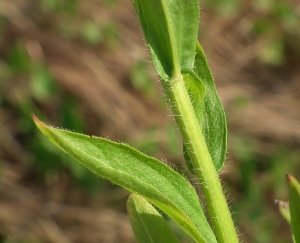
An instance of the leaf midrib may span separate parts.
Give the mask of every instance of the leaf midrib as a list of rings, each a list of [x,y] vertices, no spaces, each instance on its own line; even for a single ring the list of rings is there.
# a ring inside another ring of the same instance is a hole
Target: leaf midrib
[[[122,172],[118,171],[118,173],[122,173],[129,177],[139,181],[141,184],[146,185],[152,188],[157,193],[161,196],[158,196],[165,199],[165,201],[161,200],[161,201],[154,200],[145,196],[145,198],[154,204],[157,204],[154,202],[162,203],[168,205],[173,205],[174,209],[176,209],[176,214],[179,216],[185,216],[186,219],[183,221],[190,221],[192,224],[194,229],[197,233],[198,237],[196,238],[200,237],[203,241],[205,239],[204,238],[202,234],[201,235],[193,220],[183,211],[167,197],[159,191],[152,185],[145,182],[141,180],[137,177],[135,177],[127,173],[122,171]],[[83,154],[91,160],[95,160],[99,161],[94,157],[90,156],[90,155],[74,146],[74,148],[73,149],[77,151],[79,155],[81,153]],[[61,137],[57,134],[50,131],[51,135],[52,133],[52,138],[56,137],[61,139]],[[105,167],[109,169],[110,170],[117,171],[114,167],[108,166],[107,163]],[[60,148],[64,151],[70,155],[71,155],[67,150],[61,147],[57,141],[56,142]],[[128,190],[132,192],[137,192],[132,189],[127,187],[127,186],[122,185],[122,187],[124,187]],[[79,161],[83,162],[81,158],[76,156],[78,161]],[[189,207],[189,211],[191,208],[194,213],[195,213],[193,207]],[[179,193],[179,194],[185,201],[185,197]],[[61,131],[60,130],[56,128],[51,128],[59,131]],[[121,184],[118,182],[114,182],[115,183],[119,185]],[[70,132],[66,131],[64,131],[68,133]],[[168,202],[167,204],[164,202]],[[185,202],[189,203],[188,201]],[[86,167],[89,168],[91,167]]]

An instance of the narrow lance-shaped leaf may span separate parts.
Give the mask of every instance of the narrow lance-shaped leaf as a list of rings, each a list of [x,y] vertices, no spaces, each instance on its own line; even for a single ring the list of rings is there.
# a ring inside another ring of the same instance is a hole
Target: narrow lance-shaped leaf
[[[134,6],[140,20],[141,25],[153,58],[154,65],[158,73],[164,80],[169,80],[174,74],[180,74],[180,70],[192,70],[193,68],[196,43],[195,40],[197,39],[199,18],[199,11],[198,0],[131,0]]]
[[[106,139],[79,134],[51,127],[43,123],[33,116],[35,123],[45,136],[49,138],[51,142],[70,155],[87,168],[93,172],[132,192],[138,193],[147,199],[151,203],[159,208],[177,223],[198,242],[216,243],[216,239],[204,215],[194,188],[179,174],[160,161],[145,155],[127,145],[113,142]]]
[[[223,167],[226,156],[227,144],[227,128],[225,112],[218,96],[214,81],[204,53],[199,43],[198,42],[196,49],[195,63],[193,72],[189,72],[189,76],[194,77],[187,80],[185,79],[187,89],[191,100],[200,126],[204,135],[205,139],[207,145],[214,164],[217,171],[220,171]],[[191,162],[185,146],[184,147],[184,154],[187,165],[191,170]],[[203,97],[204,92],[204,99]]]
[[[289,203],[290,209],[291,225],[295,243],[300,243],[300,186],[298,182],[293,176],[288,174],[286,177],[289,187]]]
[[[179,243],[179,242],[172,232],[162,216],[159,213],[147,200],[140,196],[136,194],[132,194],[129,198],[127,202],[127,208],[130,218],[133,231],[138,243]]]

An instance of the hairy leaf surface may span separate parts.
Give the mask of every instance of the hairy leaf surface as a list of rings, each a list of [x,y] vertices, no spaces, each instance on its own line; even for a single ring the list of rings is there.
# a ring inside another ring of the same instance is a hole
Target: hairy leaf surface
[[[79,162],[93,172],[132,192],[138,193],[147,199],[151,203],[159,208],[177,223],[198,242],[216,242],[215,237],[204,215],[195,190],[182,176],[160,161],[145,155],[127,145],[113,142],[103,138],[95,137],[79,134],[48,126],[33,116],[34,121],[43,134],[51,140],[54,144],[77,160]]]

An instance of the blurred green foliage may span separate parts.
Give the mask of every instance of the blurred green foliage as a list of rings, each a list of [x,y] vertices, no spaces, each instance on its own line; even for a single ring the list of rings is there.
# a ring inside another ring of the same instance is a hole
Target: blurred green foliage
[[[27,47],[28,43],[20,38],[13,39],[8,45],[4,34],[7,27],[7,23],[5,17],[0,15],[0,45],[5,41],[7,48],[0,53],[0,103],[4,110],[8,111],[14,118],[17,122],[14,133],[18,140],[26,145],[24,149],[32,156],[30,167],[37,170],[41,178],[46,178],[50,175],[55,176],[66,170],[74,177],[75,183],[81,186],[86,190],[92,193],[98,193],[103,180],[84,168],[62,152],[57,150],[54,146],[42,138],[40,134],[36,130],[29,114],[33,112],[46,122],[50,114],[52,123],[54,121],[67,129],[83,133],[85,132],[85,127],[84,120],[80,111],[80,105],[76,98],[64,91],[60,88],[43,58],[37,57],[31,57]],[[79,0],[40,0],[37,7],[43,16],[43,20],[49,17],[53,20],[51,27],[57,34],[72,39],[80,39],[89,45],[94,46],[107,42],[109,47],[114,47],[118,44],[117,30],[117,26],[111,22],[99,24],[92,19],[87,19],[80,25],[75,21],[79,12]],[[19,84],[18,79],[25,80],[24,87],[17,88]],[[112,8],[117,1],[107,1]],[[10,82],[18,84],[10,88]],[[54,21],[59,19],[64,21]],[[8,88],[9,92],[4,91]]]
[[[154,88],[152,81],[153,83],[153,81],[151,77],[148,72],[149,68],[148,63],[143,61],[138,61],[138,62],[134,64],[131,70],[130,77],[131,84],[132,84],[134,88],[142,92],[144,95],[149,96],[153,96],[155,91]]]
[[[38,110],[47,108],[51,103],[56,102],[57,107],[59,107],[54,116],[58,124],[68,129],[83,133],[85,131],[83,118],[81,117],[79,104],[75,97],[69,94],[65,94],[57,85],[53,76],[45,63],[39,60],[32,60],[22,42],[18,42],[12,44],[8,50],[4,60],[3,60],[6,71],[5,78],[2,78],[3,93],[6,86],[9,87],[9,80],[16,80],[22,77],[29,81],[25,86],[29,89],[27,94],[13,87],[11,91],[15,89],[17,90],[12,94],[9,92],[1,94],[1,105],[4,109],[13,111],[13,115],[17,121],[16,134],[15,136],[20,137],[26,146],[26,150],[31,154],[33,163],[32,167],[37,169],[41,177],[45,178],[50,174],[59,174],[62,170],[67,169],[76,180],[77,184],[80,185],[89,192],[97,192],[101,186],[102,182],[101,178],[97,177],[77,163],[63,152],[59,151],[50,143],[41,137],[41,134],[37,132],[35,127],[30,117],[30,113],[33,112],[37,114],[45,120],[47,118],[42,116]],[[56,97],[60,97],[59,101]]]
[[[65,15],[67,15],[74,16],[78,11],[78,4],[79,0],[41,0],[40,3],[43,8],[47,11],[51,13],[61,13]]]
[[[79,39],[85,42],[89,45],[93,46],[97,46],[100,44],[104,44],[111,48],[115,48],[118,43],[118,29],[116,24],[112,22],[101,23],[91,18],[85,18],[78,21],[77,16],[78,18],[80,0],[43,0],[39,2],[41,8],[47,16],[51,16],[56,17],[64,21],[59,21],[55,23],[63,36],[72,39]],[[105,2],[107,6],[113,7],[119,0],[106,0]]]
[[[167,124],[163,127],[149,127],[144,133],[139,136],[136,140],[130,141],[137,149],[151,155],[156,155],[162,153],[166,153],[171,160],[177,158],[181,156],[181,144],[179,141],[179,135],[176,129],[176,124],[173,122]],[[153,79],[151,76],[149,63],[143,61],[139,61],[134,63],[131,69],[130,76],[130,81],[134,89],[138,91],[150,100],[154,100],[160,104],[162,104],[161,108],[166,109],[165,99],[163,97],[156,94],[157,91],[154,86]]]
[[[270,45],[266,45],[265,48],[269,47],[276,50],[280,53],[276,55],[273,60],[276,60],[273,62],[270,57],[266,62],[271,64],[276,65],[284,64],[289,55],[294,51],[298,58],[300,57],[300,47],[295,43],[299,43],[300,39],[300,34],[298,30],[300,26],[300,18],[296,8],[287,2],[278,1],[274,1],[268,5],[267,16],[268,16],[264,21],[263,19],[257,20],[257,22],[261,21],[264,22],[267,27],[260,35],[270,35]],[[271,54],[271,56],[274,56],[274,50]],[[271,25],[267,23],[271,21]],[[256,24],[254,22],[254,30]]]
[[[181,147],[182,146],[179,139],[179,133],[178,135],[176,124],[172,123],[165,124],[167,125],[163,128],[159,127],[151,127],[148,129],[135,140],[131,141],[132,145],[139,150],[146,153],[146,154],[155,155],[162,153],[165,153],[170,160],[178,160],[178,158],[182,156]]]
[[[204,0],[203,3],[213,11],[214,11],[219,15],[226,16],[232,15],[230,16],[235,15],[239,12],[240,6],[240,1],[236,0]]]
[[[233,18],[245,12],[248,16],[249,25],[252,25],[251,33],[255,39],[265,40],[264,45],[259,49],[258,58],[262,63],[272,66],[282,66],[288,63],[290,59],[296,57],[299,61],[300,57],[300,47],[298,44],[300,41],[300,34],[299,30],[300,26],[300,14],[297,8],[297,1],[259,0],[251,1],[251,4],[248,3],[243,6],[240,1],[234,0],[224,0],[226,1],[218,0],[205,0],[204,5],[212,11],[216,12],[217,15],[222,18]],[[248,9],[251,8],[254,12],[250,14]]]
[[[118,32],[117,27],[114,23],[110,22],[101,25],[92,20],[85,22],[81,28],[79,30],[79,34],[86,43],[92,45],[92,46],[96,46],[100,44],[106,44],[108,47],[113,48],[117,47],[118,43]]]
[[[96,23],[92,21],[89,21],[85,23],[82,29],[82,36],[86,41],[92,45],[96,45],[102,41],[103,39],[103,33],[100,27]]]
[[[300,18],[296,7],[290,2],[286,1],[286,2],[275,0],[257,0],[254,4],[255,8],[261,14],[257,18],[253,20],[253,33],[260,38],[265,38],[268,40],[262,49],[260,55],[260,59],[266,63],[275,66],[279,66],[285,64],[291,52],[295,52],[298,58],[300,57],[300,49],[299,45],[295,45],[295,43],[299,43],[300,39],[300,35],[298,30],[300,27]]]
[[[230,143],[231,156],[233,156],[238,166],[235,171],[238,177],[234,179],[234,186],[239,185],[238,193],[231,205],[235,220],[245,227],[241,230],[246,230],[251,236],[253,242],[263,243],[272,242],[292,242],[291,234],[282,234],[278,235],[273,232],[282,232],[282,225],[286,225],[288,230],[288,226],[280,217],[279,212],[275,214],[275,199],[288,199],[288,189],[285,182],[285,173],[289,173],[300,174],[300,169],[299,160],[300,152],[286,146],[275,146],[272,150],[271,156],[262,154],[260,149],[261,143],[259,140],[243,135],[239,135],[231,138]]]

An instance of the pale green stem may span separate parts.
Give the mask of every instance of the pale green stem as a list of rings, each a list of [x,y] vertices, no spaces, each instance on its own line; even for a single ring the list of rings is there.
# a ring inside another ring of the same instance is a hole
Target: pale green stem
[[[185,144],[188,149],[189,155],[195,169],[195,172],[200,184],[201,189],[204,195],[213,227],[219,243],[239,243],[238,238],[225,196],[223,193],[221,183],[207,147],[202,131],[195,114],[192,104],[185,86],[183,78],[181,74],[177,74],[170,82],[164,82],[164,88],[182,135]]]

